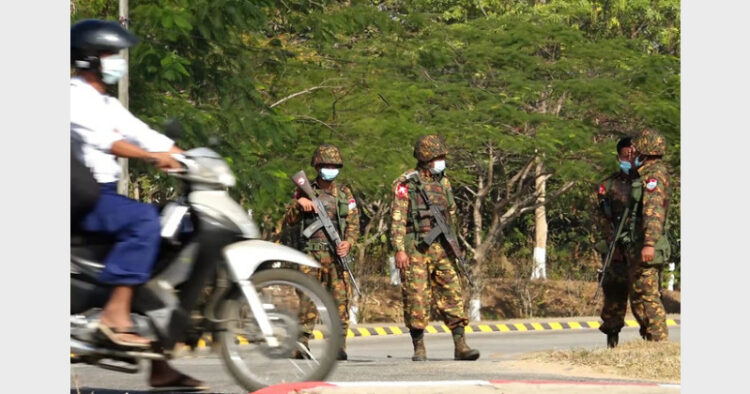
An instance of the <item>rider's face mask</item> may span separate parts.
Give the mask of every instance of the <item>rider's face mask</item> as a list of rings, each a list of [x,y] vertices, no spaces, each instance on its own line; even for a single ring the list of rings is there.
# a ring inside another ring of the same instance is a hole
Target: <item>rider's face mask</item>
[[[112,56],[100,57],[102,80],[105,84],[115,84],[127,73],[128,67],[126,60],[119,55],[110,55]]]
[[[630,171],[632,167],[631,163],[628,161],[619,160],[619,164],[620,168],[625,174],[629,174]]]
[[[445,160],[437,160],[433,162],[433,166],[429,169],[432,174],[438,174],[442,173],[445,169]]]
[[[320,175],[323,180],[328,181],[335,179],[339,172],[339,169],[335,168],[322,168],[320,171]]]

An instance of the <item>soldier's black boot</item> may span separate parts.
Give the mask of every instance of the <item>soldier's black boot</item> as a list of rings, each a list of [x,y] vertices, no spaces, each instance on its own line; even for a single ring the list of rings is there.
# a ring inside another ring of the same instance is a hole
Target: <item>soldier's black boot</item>
[[[476,360],[480,357],[480,353],[478,350],[470,348],[465,341],[464,326],[460,326],[452,329],[452,334],[455,346],[454,357],[455,360],[466,360],[471,361]]]
[[[615,348],[618,344],[619,338],[619,334],[617,333],[608,333],[607,336],[607,347],[610,348]]]
[[[341,361],[345,361],[348,360],[348,356],[346,352],[346,344],[345,341],[341,348],[339,351],[337,358],[337,360]]]
[[[412,339],[414,349],[414,353],[412,357],[412,361],[426,361],[426,350],[424,342],[424,329],[411,329],[410,332]]]

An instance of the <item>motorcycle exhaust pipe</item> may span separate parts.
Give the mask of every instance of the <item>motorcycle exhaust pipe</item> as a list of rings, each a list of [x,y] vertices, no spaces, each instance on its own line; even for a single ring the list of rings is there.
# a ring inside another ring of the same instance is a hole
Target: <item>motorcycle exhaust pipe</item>
[[[94,355],[105,357],[134,358],[138,359],[161,360],[167,359],[167,357],[163,354],[146,351],[125,351],[113,350],[94,346],[71,337],[71,353],[77,356]]]
[[[91,345],[71,337],[71,353],[77,355],[77,356],[94,354],[98,352],[97,348]]]

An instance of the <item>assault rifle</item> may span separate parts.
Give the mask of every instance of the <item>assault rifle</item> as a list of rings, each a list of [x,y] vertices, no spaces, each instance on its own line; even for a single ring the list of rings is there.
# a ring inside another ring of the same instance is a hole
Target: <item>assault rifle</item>
[[[470,286],[474,286],[468,274],[466,267],[466,263],[460,250],[456,236],[450,228],[441,212],[431,201],[422,184],[417,172],[413,171],[406,175],[406,179],[414,183],[417,187],[426,205],[428,206],[437,226],[433,228],[423,237],[423,241],[429,246],[435,239],[442,234],[447,242],[452,253],[458,262],[457,267],[460,273],[466,277]]]
[[[316,196],[304,171],[301,171],[291,176],[292,181],[302,190],[313,203],[316,208],[318,219],[303,231],[303,235],[308,238],[318,231],[321,227],[329,240],[329,246],[333,246],[332,254],[336,257],[336,261],[346,270],[358,295],[361,296],[361,292],[352,272],[350,266],[352,262],[350,253],[343,257],[336,254],[336,249],[342,241],[334,225],[330,219],[322,202]]]
[[[604,279],[606,274],[606,270],[613,257],[616,246],[623,228],[625,222],[630,210],[630,207],[626,207],[620,218],[618,225],[616,229],[615,235],[609,247],[601,272],[601,277],[599,280],[598,286],[594,297],[593,302],[597,301],[600,291],[602,288]]]

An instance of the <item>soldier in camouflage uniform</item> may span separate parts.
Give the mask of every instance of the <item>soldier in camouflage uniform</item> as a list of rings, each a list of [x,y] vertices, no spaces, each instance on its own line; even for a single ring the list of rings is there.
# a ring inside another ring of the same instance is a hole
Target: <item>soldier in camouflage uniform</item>
[[[617,157],[621,168],[599,183],[597,195],[600,209],[599,227],[604,239],[596,246],[604,256],[608,251],[609,245],[613,241],[617,227],[627,207],[632,207],[631,188],[635,171],[631,172],[635,150],[630,137],[624,137],[617,143]],[[626,314],[629,288],[628,283],[628,265],[625,240],[629,238],[627,222],[628,218],[625,218],[626,222],[613,252],[613,256],[607,269],[603,272],[604,280],[602,284],[604,299],[601,315],[603,323],[598,329],[607,335],[607,346],[613,348],[617,346],[619,333],[624,325],[624,319]]]
[[[666,141],[663,135],[653,130],[645,129],[633,140],[636,151],[635,164],[638,176],[632,185],[632,196],[634,200],[634,212],[630,223],[633,240],[628,250],[630,263],[629,268],[630,294],[632,311],[641,328],[640,332],[643,338],[650,341],[662,341],[668,338],[665,309],[661,301],[659,275],[670,256],[670,244],[667,235],[667,216],[671,191],[669,171],[662,158],[666,150]]]
[[[316,179],[311,182],[311,186],[316,193],[318,198],[325,206],[332,223],[336,226],[342,241],[335,253],[342,257],[348,254],[359,235],[359,211],[350,188],[342,184],[337,184],[334,180],[343,164],[338,148],[328,144],[322,144],[315,150],[311,163],[318,173]],[[351,288],[346,271],[336,261],[333,248],[330,244],[322,227],[306,239],[300,234],[302,240],[300,248],[321,264],[321,269],[316,269],[305,266],[298,266],[301,271],[319,280],[332,294],[337,305],[345,340],[349,325],[349,310],[351,295]],[[294,200],[287,210],[286,223],[293,226],[299,224],[302,230],[317,220],[312,201],[306,197],[300,189],[295,192]],[[318,313],[311,301],[302,305],[300,319],[304,327],[304,335],[301,339],[305,346],[312,333]],[[338,360],[347,360],[345,343],[338,356]],[[296,357],[302,357],[298,351]]]
[[[427,246],[421,239],[435,224],[428,207],[422,198],[414,182],[407,180],[406,175],[415,170],[409,170],[396,179],[393,186],[394,199],[392,206],[391,241],[396,254],[396,264],[400,270],[405,324],[409,328],[414,348],[413,361],[425,361],[424,330],[428,323],[431,302],[433,297],[446,325],[451,329],[455,346],[454,356],[456,360],[476,360],[480,355],[479,351],[468,347],[465,341],[464,327],[469,323],[464,311],[461,283],[455,267],[455,261],[446,253],[444,236],[440,236]],[[417,171],[431,202],[441,210],[449,223],[455,224],[452,219],[455,214],[456,208],[449,181],[444,175],[446,148],[444,141],[439,136],[429,135],[419,139],[415,145],[414,156],[418,161]]]

